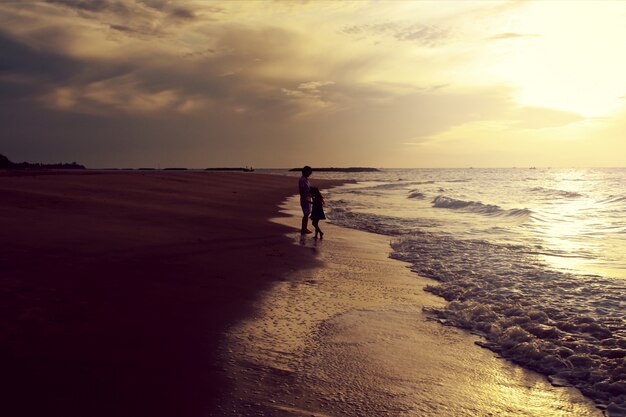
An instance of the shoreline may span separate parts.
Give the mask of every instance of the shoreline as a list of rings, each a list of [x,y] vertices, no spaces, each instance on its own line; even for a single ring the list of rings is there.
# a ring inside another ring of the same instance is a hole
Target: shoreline
[[[4,249],[0,254],[0,360],[5,412],[15,417],[39,415],[71,417],[173,416],[205,416],[215,408],[216,400],[228,390],[228,381],[215,357],[224,330],[250,312],[250,305],[271,282],[302,266],[314,266],[319,261],[291,246],[284,234],[296,229],[300,223],[280,225],[267,220],[277,215],[279,203],[298,189],[293,177],[242,173],[135,172],[131,173],[54,172],[54,173],[0,176],[0,191],[4,197],[0,210],[0,243]],[[317,181],[322,187],[342,182]]]
[[[405,263],[389,258],[389,238],[323,223],[326,239],[322,242],[298,235],[299,215],[294,177],[264,174],[165,172],[83,174],[61,173],[0,177],[0,189],[5,199],[0,209],[1,244],[7,249],[0,254],[0,300],[2,305],[0,360],[5,375],[0,384],[7,400],[3,408],[15,417],[42,414],[50,416],[225,416],[229,415],[318,416],[406,415],[539,416],[602,416],[593,403],[574,389],[554,387],[542,376],[502,360],[475,344],[480,338],[427,319],[421,307],[443,305],[443,300],[421,289],[430,281],[409,271]],[[346,182],[312,179],[322,189]]]
[[[309,269],[296,271],[264,292],[252,315],[231,329],[229,342],[221,348],[228,372],[237,389],[224,401],[220,410],[224,415],[252,416],[259,412],[274,416],[342,416],[383,415],[396,416],[466,415],[479,416],[603,416],[593,402],[574,389],[554,386],[542,375],[522,368],[477,345],[480,338],[463,330],[446,326],[429,319],[421,309],[426,306],[443,306],[444,300],[423,290],[431,281],[410,271],[407,263],[391,259],[388,237],[340,227],[324,222],[322,227],[326,233],[324,242],[307,238],[302,246],[298,235],[289,232],[292,244],[306,251],[315,251],[322,264]],[[297,202],[292,198],[283,205],[283,210],[297,219]],[[273,220],[282,225],[295,219],[282,218]]]

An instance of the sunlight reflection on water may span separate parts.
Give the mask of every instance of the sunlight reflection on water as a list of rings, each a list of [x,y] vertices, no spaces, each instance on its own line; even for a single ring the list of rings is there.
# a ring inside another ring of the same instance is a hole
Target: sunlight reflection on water
[[[429,309],[429,313],[442,322],[471,330],[486,337],[485,346],[510,359],[577,387],[599,403],[613,410],[610,415],[620,415],[618,410],[626,406],[623,360],[626,350],[626,267],[626,207],[626,195],[621,186],[626,180],[626,170],[519,170],[422,170],[385,172],[387,179],[347,186],[330,191],[330,219],[340,225],[392,236],[393,257],[411,263],[412,271],[439,282],[426,289],[450,301],[445,307]]]

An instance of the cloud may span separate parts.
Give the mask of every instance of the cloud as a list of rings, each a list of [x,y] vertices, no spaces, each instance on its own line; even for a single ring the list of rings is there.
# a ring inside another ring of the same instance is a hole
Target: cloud
[[[390,51],[353,48],[352,42],[330,48],[327,43],[317,43],[303,30],[273,25],[247,25],[203,20],[204,10],[195,10],[195,17],[165,28],[153,19],[171,19],[160,2],[150,7],[127,1],[83,8],[77,3],[54,4],[48,15],[33,16],[28,28],[43,27],[42,22],[56,22],[50,29],[54,42],[46,43],[42,34],[34,41],[34,32],[8,28],[5,38],[25,58],[12,64],[11,77],[26,77],[22,104],[1,116],[0,120],[12,134],[7,149],[21,150],[42,132],[63,132],[63,137],[39,149],[52,155],[71,154],[71,159],[102,167],[107,159],[149,165],[141,151],[150,148],[149,154],[184,155],[202,167],[202,154],[208,152],[215,161],[238,163],[235,157],[251,158],[245,163],[263,164],[258,158],[267,158],[267,165],[288,164],[290,159],[301,157],[303,149],[320,160],[325,158],[323,150],[332,147],[340,155],[372,160],[389,153],[407,137],[420,138],[472,120],[481,120],[501,114],[510,92],[494,89],[455,91],[451,83],[424,80],[422,88],[387,75],[378,80],[368,79],[368,74],[388,66]],[[386,36],[390,39],[427,48],[446,42],[450,33],[435,26],[412,24],[355,26],[353,31]],[[43,120],[38,127],[18,127],[26,115]],[[86,147],[85,140],[96,150],[82,157],[71,152]],[[88,50],[68,46],[67,42],[99,46]],[[283,148],[280,156],[266,153],[268,148]],[[191,151],[166,150],[175,143]],[[76,16],[59,13],[60,9],[78,12]],[[310,149],[309,143],[318,143],[320,149]],[[16,154],[15,158],[29,159],[28,155]],[[4,84],[15,88],[15,80]],[[41,63],[51,63],[50,69]]]
[[[113,11],[120,14],[128,14],[129,10],[125,3],[121,1],[107,0],[46,0],[47,3],[61,5],[72,8],[93,12],[101,12],[107,10]]]
[[[188,20],[193,19],[196,17],[195,13],[191,10],[179,7],[175,7],[170,10],[169,13],[171,17]]]
[[[138,17],[152,12],[156,12],[169,17],[179,19],[191,19],[197,16],[191,8],[180,1],[175,2],[166,0],[66,0],[46,0],[47,3],[62,6],[80,11],[96,13],[108,13],[126,18]]]
[[[196,113],[207,109],[219,102],[222,111],[268,114],[273,111],[287,118],[301,111],[301,104],[286,99],[280,90],[291,82],[274,80],[273,68],[282,69],[287,61],[297,53],[296,37],[290,32],[271,28],[253,29],[242,27],[206,27],[197,34],[203,47],[199,52],[182,52],[176,39],[154,43],[146,37],[130,41],[114,38],[100,26],[92,26],[90,22],[107,20],[103,16],[113,14],[129,17],[137,11],[130,6],[157,10],[166,9],[166,2],[152,2],[148,8],[131,1],[119,2],[86,3],[68,0],[58,0],[53,5],[32,14],[22,13],[24,21],[6,28],[7,32],[0,32],[0,49],[4,56],[0,63],[0,93],[5,97],[17,98],[58,111],[114,117],[124,113],[143,115],[154,113]],[[101,15],[70,17],[58,13],[57,7],[85,10]],[[136,33],[138,27],[111,23],[110,28],[117,32]],[[306,85],[302,87],[313,97],[323,85]],[[73,48],[71,43],[80,43],[79,48]],[[298,83],[306,81],[294,75]],[[84,52],[86,45],[94,45]],[[207,43],[215,46],[207,49]],[[8,14],[15,11],[9,7]]]
[[[507,33],[502,33],[496,34],[486,39],[491,40],[507,40],[511,39],[530,38],[538,37],[540,35],[534,34],[528,34],[509,32],[505,32]]]
[[[538,107],[519,106],[512,100],[513,90],[504,87],[477,90],[463,94],[439,94],[435,97],[430,97],[428,101],[429,105],[440,102],[440,107],[432,110],[433,114],[426,112],[429,118],[438,118],[437,122],[431,120],[428,124],[428,128],[409,138],[405,138],[402,143],[407,146],[413,146],[428,142],[436,142],[442,139],[453,137],[455,141],[476,141],[484,131],[505,141],[511,138],[528,137],[540,129],[551,130],[570,127],[576,124],[588,120],[579,114]],[[445,115],[443,108],[455,113]]]
[[[215,3],[159,0],[113,0],[109,1],[51,0],[47,2],[1,3],[0,58],[0,148],[18,160],[76,160],[91,166],[175,164],[201,167],[210,164],[298,165],[303,156],[333,165],[351,164],[395,165],[393,157],[405,165],[414,165],[403,151],[402,142],[424,143],[449,131],[463,132],[463,125],[498,126],[517,132],[546,131],[576,125],[581,119],[577,114],[536,107],[520,107],[514,103],[519,91],[510,85],[494,84],[483,72],[490,62],[483,51],[501,46],[485,42],[485,32],[501,40],[529,37],[522,26],[508,33],[508,23],[488,25],[496,12],[505,13],[493,3],[446,6],[433,11],[419,2],[385,3],[378,14],[362,3],[232,2]],[[468,22],[466,8],[480,21],[478,31]],[[420,10],[413,15],[391,12],[395,7]]]
[[[546,108],[530,107],[523,107],[516,111],[516,115],[518,119],[517,126],[524,129],[536,129],[560,127],[584,120],[584,117],[575,113],[555,110]]]
[[[313,81],[309,82],[302,83],[297,87],[301,90],[305,90],[319,92],[319,89],[322,87],[335,84],[333,81]]]
[[[295,89],[283,88],[281,90],[287,98],[296,100],[302,107],[302,111],[298,112],[298,116],[301,116],[309,114],[309,112],[327,108],[333,105],[331,99],[331,95],[326,93],[324,87],[330,86],[336,84],[332,81],[311,81],[300,83]]]
[[[145,114],[166,111],[187,111],[198,107],[199,102],[190,108],[191,98],[183,97],[181,93],[175,90],[148,91],[140,86],[134,78],[125,75],[121,80],[114,78],[78,87],[55,87],[38,99],[47,107],[58,110],[104,115],[111,115],[111,110],[131,114]]]
[[[222,111],[249,115],[254,114],[286,119],[313,115],[318,111],[339,111],[353,106],[351,95],[358,94],[359,76],[383,62],[384,57],[364,53],[340,54],[332,55],[332,50],[316,51],[307,48],[310,40],[301,32],[275,26],[206,22],[188,29],[184,24],[162,39],[152,28],[153,20],[171,15],[175,3],[164,1],[141,2],[128,0],[105,2],[85,2],[77,0],[50,0],[49,7],[31,15],[27,30],[11,27],[3,40],[13,45],[2,48],[11,51],[19,49],[19,53],[11,53],[12,77],[30,75],[32,89],[23,88],[24,98],[59,111],[115,117],[124,112],[144,115],[155,113],[199,112],[218,105]],[[398,94],[399,88],[380,87],[370,100],[383,100]],[[393,32],[398,36],[428,38],[427,33],[415,34],[416,26],[407,26]],[[220,9],[196,9],[193,15],[202,16],[225,12]],[[75,10],[79,15],[69,16],[61,10]],[[134,39],[117,38],[118,33]],[[194,42],[180,42],[181,37]],[[346,86],[339,89],[336,82]]]
[[[133,34],[137,34],[142,33],[131,27],[119,24],[111,24],[109,27],[114,30],[123,32],[127,32]]]
[[[185,2],[161,0],[45,0],[48,4],[75,11],[81,18],[93,20],[130,36],[144,36],[148,35],[159,36],[169,33],[170,28],[193,21],[198,17],[195,10]]]
[[[443,44],[449,39],[449,30],[432,25],[413,25],[397,32],[393,35],[399,40],[404,41],[414,41],[422,45],[433,48]]]
[[[399,41],[413,42],[422,46],[433,48],[445,44],[450,37],[450,30],[431,24],[409,24],[397,22],[386,22],[375,24],[363,24],[347,26],[342,29],[342,33],[362,37],[374,37],[385,36],[390,37]]]
[[[66,71],[70,69],[74,71],[81,67],[80,63],[70,58],[53,52],[38,50],[15,39],[10,35],[0,32],[0,51],[2,51],[2,60],[0,60],[0,71],[5,72],[16,72],[28,74],[36,74],[51,79],[60,79],[65,78]]]

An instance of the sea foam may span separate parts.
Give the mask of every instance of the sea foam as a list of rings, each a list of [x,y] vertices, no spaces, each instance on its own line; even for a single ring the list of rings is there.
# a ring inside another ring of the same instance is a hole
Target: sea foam
[[[487,340],[482,345],[509,359],[578,388],[599,403],[613,408],[626,406],[626,323],[624,313],[626,306],[626,286],[623,282],[594,276],[576,276],[552,270],[518,248],[495,245],[480,241],[465,241],[425,233],[399,237],[392,245],[394,258],[412,263],[411,270],[440,282],[425,289],[444,298],[450,303],[444,308],[427,310],[443,323],[465,328],[484,336]]]
[[[496,244],[480,240],[462,240],[443,233],[432,233],[421,230],[426,224],[416,225],[416,220],[351,212],[347,202],[329,213],[334,223],[363,230],[393,236],[391,257],[411,263],[411,269],[422,276],[436,280],[426,290],[442,297],[449,302],[444,308],[429,308],[426,312],[443,324],[465,328],[486,338],[479,344],[521,365],[548,375],[554,384],[575,386],[607,410],[608,416],[623,416],[619,410],[626,409],[626,288],[626,282],[592,275],[575,275],[553,270],[525,246]],[[500,213],[509,212],[497,207],[450,199],[439,199],[440,204]]]

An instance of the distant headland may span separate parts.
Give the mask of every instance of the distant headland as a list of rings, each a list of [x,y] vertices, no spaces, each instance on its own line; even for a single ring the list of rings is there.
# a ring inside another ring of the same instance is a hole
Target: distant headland
[[[11,161],[4,155],[0,154],[0,169],[82,169],[86,169],[85,166],[79,164],[75,162],[69,163],[43,164],[44,163],[31,163],[27,162],[15,163]]]
[[[331,167],[329,168],[313,168],[313,172],[380,172],[380,170],[376,168],[362,167],[357,167],[337,168]],[[303,168],[293,168],[288,171],[301,171]]]
[[[238,168],[206,168],[205,171],[235,171],[248,172],[252,172],[255,170],[251,167],[247,167],[243,168],[244,167],[240,167]]]

